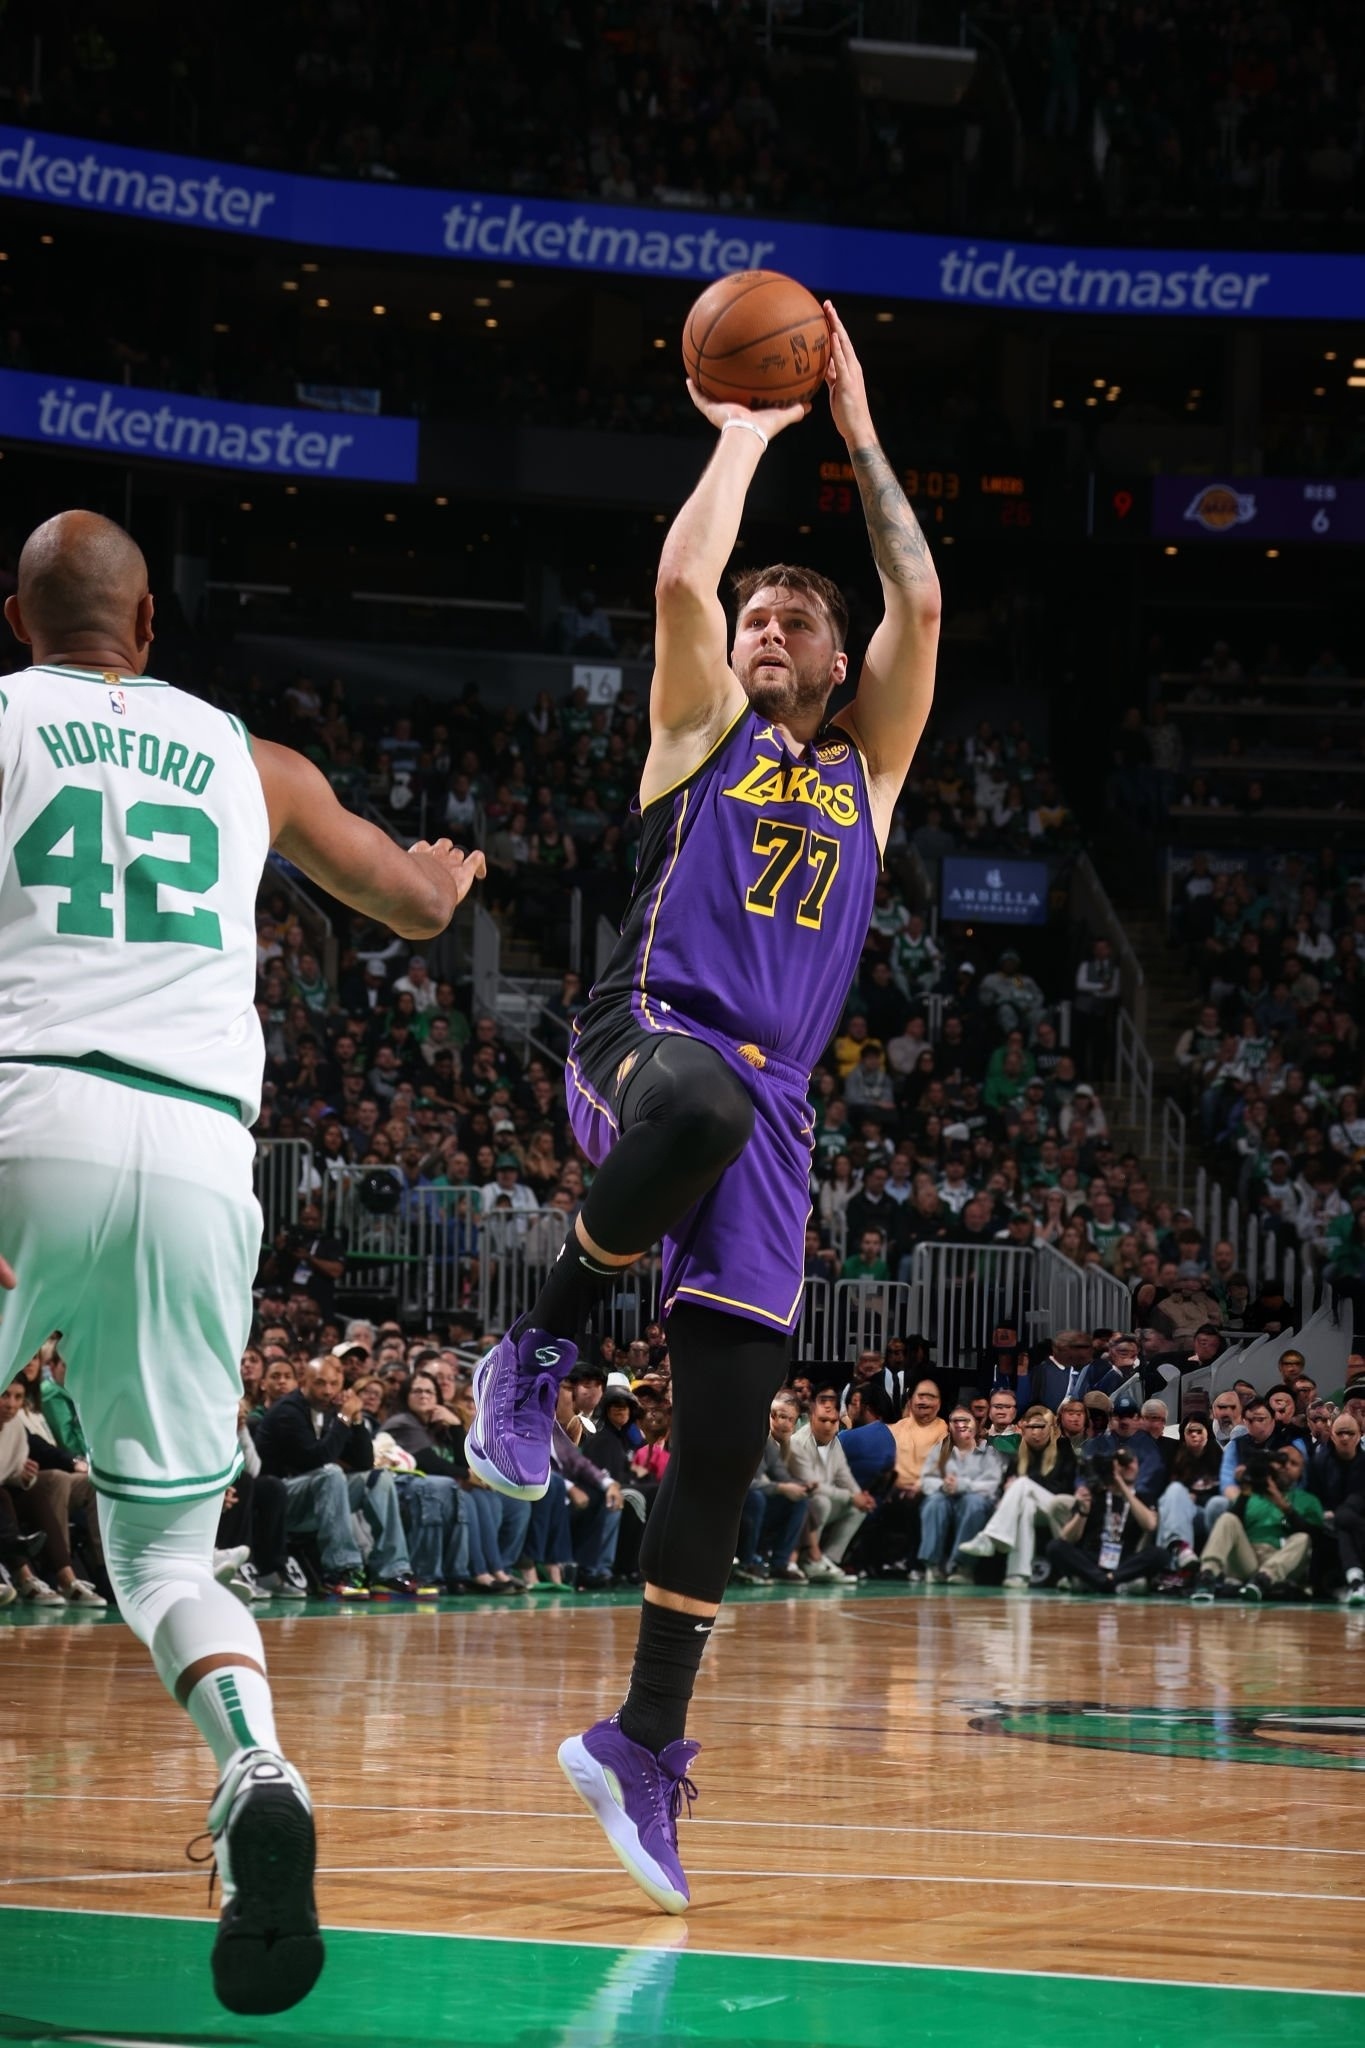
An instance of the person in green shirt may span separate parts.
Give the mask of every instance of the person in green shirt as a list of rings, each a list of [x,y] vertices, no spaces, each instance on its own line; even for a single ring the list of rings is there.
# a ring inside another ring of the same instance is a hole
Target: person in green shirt
[[[885,1282],[889,1277],[889,1269],[884,1253],[884,1240],[881,1230],[868,1229],[861,1232],[858,1255],[845,1258],[840,1277],[846,1280],[868,1280]]]
[[[1241,1598],[1255,1600],[1284,1595],[1285,1589],[1308,1576],[1313,1534],[1325,1530],[1322,1503],[1303,1487],[1304,1461],[1298,1447],[1287,1445],[1259,1459],[1251,1448],[1239,1482],[1239,1496],[1228,1513],[1218,1519],[1200,1557],[1199,1578],[1193,1598],[1202,1604],[1216,1598],[1219,1586],[1240,1584]]]
[[[65,1387],[66,1362],[57,1352],[48,1361],[40,1392],[41,1411],[58,1446],[75,1458],[88,1459],[88,1450],[74,1402]]]

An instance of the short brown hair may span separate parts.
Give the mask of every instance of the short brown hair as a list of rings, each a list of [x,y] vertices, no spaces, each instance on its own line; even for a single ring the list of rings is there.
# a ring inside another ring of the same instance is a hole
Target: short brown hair
[[[848,606],[841,591],[831,580],[808,568],[778,562],[759,569],[736,572],[730,580],[737,616],[741,615],[757,591],[768,588],[802,594],[816,601],[829,617],[837,650],[843,650],[849,622]]]

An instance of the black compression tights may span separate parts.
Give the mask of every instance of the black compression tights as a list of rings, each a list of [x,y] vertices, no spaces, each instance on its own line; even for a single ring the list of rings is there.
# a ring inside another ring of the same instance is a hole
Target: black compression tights
[[[719,1605],[732,1568],[741,1513],[768,1435],[770,1402],[786,1375],[791,1340],[781,1332],[769,1332],[752,1321],[693,1306],[679,1306],[668,1319],[668,1335],[673,1374],[673,1405],[670,1458],[642,1539],[640,1562],[646,1580],[661,1589]]]
[[[715,1182],[748,1142],[754,1123],[754,1106],[746,1089],[718,1052],[682,1034],[667,1034],[645,1050],[621,1094],[618,1109],[620,1136],[595,1176],[582,1210],[582,1229],[602,1251],[617,1254],[640,1253],[663,1235]]]

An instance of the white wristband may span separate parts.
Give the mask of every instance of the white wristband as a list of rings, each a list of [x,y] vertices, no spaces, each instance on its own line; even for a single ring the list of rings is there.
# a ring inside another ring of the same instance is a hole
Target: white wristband
[[[721,429],[722,433],[732,428],[740,428],[750,432],[758,438],[766,451],[769,444],[767,436],[757,424],[750,420],[733,417],[725,421]]]

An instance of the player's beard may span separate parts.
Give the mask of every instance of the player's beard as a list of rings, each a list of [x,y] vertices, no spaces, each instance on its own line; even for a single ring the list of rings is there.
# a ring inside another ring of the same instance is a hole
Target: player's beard
[[[772,722],[790,727],[808,724],[813,718],[818,728],[833,688],[833,682],[828,665],[794,662],[789,657],[782,669],[764,668],[762,655],[753,658],[738,676],[755,711]]]

